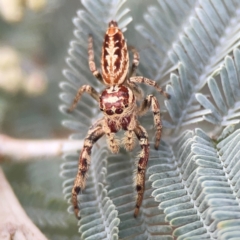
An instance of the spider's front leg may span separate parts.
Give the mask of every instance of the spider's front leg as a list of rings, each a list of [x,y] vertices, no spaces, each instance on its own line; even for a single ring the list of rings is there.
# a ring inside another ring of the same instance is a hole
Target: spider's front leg
[[[86,92],[92,96],[98,103],[99,101],[99,95],[97,91],[92,87],[89,85],[83,85],[83,86],[79,88],[77,93],[70,108],[68,109],[68,113],[69,112],[73,111],[81,97],[84,92]]]
[[[148,95],[144,100],[141,105],[139,109],[139,115],[142,115],[146,113],[146,112],[150,107],[151,106],[153,114],[154,120],[154,124],[156,128],[155,143],[155,149],[157,150],[159,146],[161,137],[162,128],[160,112],[160,106],[156,97],[152,95]]]
[[[95,128],[91,128],[88,133],[87,136],[84,141],[84,145],[81,152],[79,159],[78,170],[74,183],[74,185],[72,189],[72,203],[74,208],[74,212],[77,218],[80,219],[79,214],[79,210],[77,198],[78,193],[85,188],[85,184],[88,170],[90,165],[90,160],[91,150],[94,143],[105,134],[101,126],[97,125]]]
[[[139,155],[140,157],[139,161],[138,162],[137,174],[136,181],[137,199],[134,213],[134,217],[138,217],[137,216],[139,212],[139,209],[142,203],[145,187],[145,174],[148,161],[149,157],[149,143],[148,136],[146,130],[141,126],[139,125],[138,124],[134,130],[134,131],[136,135],[139,140],[140,145],[142,149]]]

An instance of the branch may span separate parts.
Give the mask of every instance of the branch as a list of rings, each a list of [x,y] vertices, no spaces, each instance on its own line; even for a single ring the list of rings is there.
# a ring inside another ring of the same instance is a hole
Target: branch
[[[48,159],[49,157],[53,157],[60,156],[64,153],[78,150],[83,144],[83,140],[71,140],[67,139],[57,140],[23,140],[15,139],[5,135],[0,134],[0,162],[6,159],[11,159],[11,161],[29,161],[33,159],[39,158],[43,158]]]
[[[29,218],[18,201],[13,192],[12,189],[4,175],[4,173],[0,167],[0,191],[1,195],[0,200],[0,240],[7,240],[11,239],[16,240],[27,240],[31,239],[38,240],[48,240],[33,223]]]

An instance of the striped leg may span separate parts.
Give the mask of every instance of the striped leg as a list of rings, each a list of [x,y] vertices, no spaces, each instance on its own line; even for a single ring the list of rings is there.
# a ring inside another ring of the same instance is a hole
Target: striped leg
[[[83,85],[83,86],[79,88],[77,93],[70,108],[68,109],[68,113],[69,112],[73,111],[81,97],[84,92],[86,92],[91,95],[94,99],[96,99],[97,102],[99,102],[99,95],[97,91],[92,87],[89,85]]]
[[[146,131],[142,126],[138,125],[137,125],[134,131],[138,139],[139,139],[140,145],[142,149],[139,156],[140,156],[140,158],[138,162],[137,176],[136,181],[137,199],[134,213],[134,217],[138,217],[137,216],[139,212],[139,209],[142,203],[144,193],[145,185],[145,174],[148,161],[149,157],[149,143],[148,136]]]
[[[153,80],[139,76],[135,76],[137,77],[131,77],[129,80],[130,82],[135,83],[143,83],[150,86],[154,87],[159,93],[163,94],[166,98],[170,99],[170,95],[166,92]]]
[[[135,140],[134,131],[132,130],[127,130],[124,134],[123,143],[127,151],[132,151],[135,145]]]
[[[79,212],[79,210],[77,198],[78,193],[85,188],[85,183],[87,175],[87,172],[89,168],[90,164],[90,160],[91,150],[94,143],[100,138],[104,135],[104,131],[103,131],[101,126],[98,126],[93,129],[89,130],[87,137],[85,138],[84,145],[81,152],[79,159],[78,170],[77,175],[75,179],[73,188],[72,189],[72,203],[74,208],[74,212],[77,218],[80,219]]]
[[[89,35],[88,42],[88,58],[89,66],[90,70],[92,73],[99,81],[103,83],[103,81],[101,73],[97,70],[96,65],[94,59],[93,41],[93,39],[91,35]]]
[[[128,78],[125,82],[126,86],[130,88],[133,92],[137,99],[142,99],[143,95],[141,88],[133,82],[131,82]]]
[[[133,59],[132,66],[129,76],[129,78],[134,76],[136,75],[136,71],[139,64],[140,56],[138,52],[134,47],[130,46],[128,48],[133,54]]]
[[[108,118],[107,121],[105,118],[105,121],[103,121],[102,127],[105,134],[106,134],[106,138],[107,144],[112,153],[118,153],[120,144],[120,140],[115,138],[115,133],[120,129],[115,129],[114,123],[112,126],[113,128],[111,129],[108,124],[111,126],[111,122]]]
[[[128,50],[130,50],[133,54],[133,59],[132,66],[130,71],[129,76],[126,80],[125,83],[133,92],[135,96],[139,99],[141,99],[143,96],[142,89],[141,91],[140,87],[133,82],[129,82],[131,81],[128,79],[136,75],[136,71],[139,64],[139,61],[140,57],[138,52],[134,47],[130,46],[129,45]]]
[[[124,147],[125,147],[127,151],[132,151],[135,145],[135,139],[134,130],[136,126],[136,118],[137,117],[133,116],[132,115],[130,123],[128,125],[124,130],[126,130],[126,132],[124,133],[123,142],[122,140]]]
[[[112,153],[118,153],[119,149],[120,142],[119,140],[115,138],[115,133],[107,132],[106,133],[106,137],[107,143]]]
[[[152,95],[148,95],[144,100],[141,105],[139,111],[139,115],[143,115],[150,107],[151,106],[153,114],[154,120],[154,124],[156,128],[155,143],[155,149],[158,149],[160,143],[162,128],[160,112],[160,106],[156,97]]]

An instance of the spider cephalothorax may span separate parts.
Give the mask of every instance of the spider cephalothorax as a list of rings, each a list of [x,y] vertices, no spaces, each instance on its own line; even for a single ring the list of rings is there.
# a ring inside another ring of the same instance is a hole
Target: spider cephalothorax
[[[126,130],[130,123],[132,117],[136,117],[132,114],[136,109],[136,100],[134,95],[130,88],[126,87],[122,85],[117,85],[106,88],[103,92],[100,97],[100,108],[104,113],[106,121],[107,127],[111,130],[112,134],[117,132],[121,129]]]
[[[100,98],[100,108],[105,114],[110,116],[114,115],[118,115],[130,113],[130,111],[134,108],[136,104],[135,97],[132,92],[131,89],[126,87],[122,85],[115,85],[104,90],[101,95]]]
[[[92,42],[92,37],[90,36],[88,42],[89,67],[94,76],[107,87],[100,95],[94,88],[88,85],[83,85],[79,90],[69,111],[73,110],[84,92],[89,93],[93,98],[99,102],[100,110],[104,112],[104,117],[98,120],[89,130],[82,149],[79,159],[78,171],[72,191],[72,201],[75,214],[79,219],[79,210],[77,196],[80,191],[85,188],[86,174],[89,168],[91,151],[93,144],[105,134],[109,148],[113,153],[117,153],[119,149],[119,140],[116,139],[115,134],[121,129],[125,131],[123,143],[127,150],[132,150],[134,146],[134,134],[138,138],[141,150],[139,157],[136,180],[137,199],[134,214],[135,218],[137,216],[143,199],[145,184],[145,173],[149,156],[149,142],[147,132],[139,123],[137,119],[139,115],[143,114],[151,107],[153,112],[154,122],[156,129],[156,133],[155,148],[157,149],[160,142],[162,126],[160,116],[160,107],[157,98],[152,95],[148,95],[143,101],[139,108],[136,103],[137,98],[143,96],[141,91],[136,83],[144,83],[153,87],[169,99],[169,95],[160,88],[155,81],[143,77],[135,76],[136,69],[139,63],[139,55],[135,48],[130,49],[133,53],[133,61],[130,73],[128,75],[129,60],[126,42],[122,33],[115,21],[111,21],[105,35],[102,49],[101,66],[102,74],[97,69],[94,60],[94,54]]]

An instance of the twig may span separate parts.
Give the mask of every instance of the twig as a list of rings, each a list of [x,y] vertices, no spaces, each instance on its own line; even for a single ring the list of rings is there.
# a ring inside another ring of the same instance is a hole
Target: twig
[[[32,160],[38,158],[46,158],[60,156],[64,153],[74,151],[82,147],[83,141],[81,140],[70,140],[66,139],[60,140],[25,140],[15,139],[5,135],[0,134],[0,162],[5,159],[9,159],[12,161],[27,161]]]
[[[0,167],[0,240],[39,240],[47,240],[47,239],[28,217],[13,192],[12,189],[4,175],[2,170]]]

